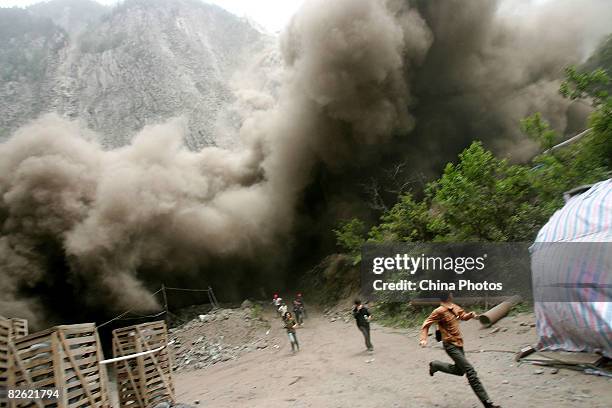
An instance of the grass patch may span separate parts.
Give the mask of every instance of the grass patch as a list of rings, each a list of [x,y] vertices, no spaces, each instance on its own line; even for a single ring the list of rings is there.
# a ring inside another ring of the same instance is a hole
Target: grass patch
[[[408,328],[420,326],[425,319],[431,312],[435,308],[431,307],[427,307],[413,306],[407,303],[381,303],[374,305],[373,310],[376,322],[384,326],[398,328]]]
[[[252,306],[251,311],[251,318],[254,319],[258,319],[262,318],[263,313],[263,309],[262,305],[256,303]]]
[[[423,322],[427,317],[437,306],[414,306],[407,303],[379,303],[373,306],[372,311],[375,316],[375,321],[384,326],[396,328],[412,328],[421,326]],[[533,312],[533,304],[523,302],[513,307],[507,316],[515,316],[519,314]],[[478,304],[463,308],[464,310],[481,314],[487,311],[484,305]]]
[[[508,316],[512,317],[517,315],[519,314],[528,313],[532,313],[534,310],[533,303],[527,302],[522,302],[513,307],[508,314]]]

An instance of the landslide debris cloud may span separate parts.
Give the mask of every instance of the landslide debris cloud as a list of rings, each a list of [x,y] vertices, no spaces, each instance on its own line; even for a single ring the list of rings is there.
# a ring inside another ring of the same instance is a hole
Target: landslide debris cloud
[[[242,146],[232,151],[209,147],[195,153],[183,147],[184,123],[180,120],[144,129],[129,146],[105,152],[89,132],[51,113],[20,129],[0,147],[0,314],[47,319],[81,311],[111,313],[131,308],[144,311],[159,308],[151,292],[161,281],[222,283],[225,291],[275,279],[283,270],[285,254],[302,238],[295,231],[305,232],[303,219],[317,218],[300,208],[314,177],[326,173],[328,186],[345,185],[314,207],[322,219],[345,206],[342,201],[351,184],[346,182],[361,164],[366,172],[378,167],[391,151],[394,158],[408,159],[416,172],[458,149],[469,138],[480,137],[503,143],[516,137],[511,120],[532,108],[549,113],[562,122],[568,106],[554,92],[564,62],[578,62],[585,46],[579,30],[567,35],[556,35],[561,26],[550,19],[566,15],[557,10],[547,16],[546,35],[542,36],[541,22],[501,15],[491,1],[410,2],[362,0],[307,1],[280,38],[285,70],[279,96],[271,107],[254,112],[241,129]],[[309,237],[330,229],[324,220],[309,226]],[[492,98],[503,99],[509,91],[514,102],[492,104]],[[592,2],[601,14],[603,2]],[[427,153],[409,154],[419,148]],[[581,11],[590,9],[581,2]],[[566,11],[570,3],[561,3]]]
[[[59,299],[41,297],[48,303],[37,302],[41,293],[55,289],[89,310],[121,311],[130,308],[149,311],[157,306],[145,283],[189,278],[222,276],[226,282],[254,278],[232,269],[249,259],[266,269],[266,256],[290,235],[296,202],[309,180],[312,165],[321,160],[331,162],[357,145],[368,145],[388,139],[396,129],[408,130],[413,122],[407,111],[409,93],[403,75],[409,61],[404,51],[411,48],[415,59],[423,58],[430,37],[421,19],[413,12],[391,14],[381,2],[344,0],[325,5],[322,1],[308,3],[290,26],[282,44],[287,67],[285,81],[276,105],[249,118],[241,131],[244,148],[232,152],[210,147],[194,153],[183,147],[181,121],[144,129],[128,147],[106,152],[76,125],[50,114],[17,131],[0,149],[0,213],[3,234],[0,239],[1,313],[32,318]],[[406,33],[402,23],[411,24]]]
[[[550,1],[539,6],[533,1],[434,1],[418,0],[415,4],[431,30],[435,39],[414,81],[418,104],[413,111],[418,120],[416,130],[410,139],[423,157],[444,155],[443,160],[451,160],[458,150],[474,139],[482,139],[497,150],[519,159],[534,156],[534,146],[521,137],[518,124],[520,119],[539,110],[555,129],[573,132],[584,127],[584,119],[575,124],[567,123],[568,110],[585,110],[584,106],[570,106],[559,94],[559,79],[563,77],[563,70],[567,65],[580,63],[593,48],[599,39],[610,30],[607,23],[612,15],[612,3],[602,0],[579,2],[568,0]],[[440,140],[446,141],[441,150]]]

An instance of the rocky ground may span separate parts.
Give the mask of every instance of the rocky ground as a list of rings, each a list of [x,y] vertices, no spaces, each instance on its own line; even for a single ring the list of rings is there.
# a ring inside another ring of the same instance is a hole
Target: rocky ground
[[[195,314],[195,318],[175,328],[170,329],[170,337],[174,342],[174,371],[197,370],[202,369],[218,363],[236,359],[242,355],[260,349],[266,349],[269,345],[266,334],[270,327],[269,322],[260,316],[260,307],[246,302],[241,308],[212,310],[204,314]]]
[[[433,359],[448,360],[441,346],[432,339],[428,348],[418,348],[418,329],[393,329],[372,324],[373,354],[365,351],[363,340],[346,310],[336,308],[318,313],[312,310],[303,327],[297,331],[302,351],[293,355],[279,320],[271,311],[264,314],[270,323],[249,317],[248,309],[214,312],[208,317],[191,322],[174,332],[172,336],[182,339],[176,360],[179,368],[174,377],[178,400],[196,406],[224,408],[249,407],[365,407],[431,407],[464,408],[480,406],[464,378],[441,374],[429,377],[426,364]],[[534,315],[527,313],[504,319],[492,328],[484,329],[475,320],[463,323],[467,354],[492,398],[504,407],[561,407],[607,408],[612,406],[612,379],[570,371],[514,362],[514,353],[524,346],[535,343]],[[221,344],[221,350],[215,351],[216,344]]]

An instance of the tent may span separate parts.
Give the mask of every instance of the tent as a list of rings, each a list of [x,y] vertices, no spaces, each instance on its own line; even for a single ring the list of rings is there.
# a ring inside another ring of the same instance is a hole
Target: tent
[[[538,349],[600,353],[612,359],[612,178],[594,185],[584,192],[569,198],[564,206],[554,214],[539,232],[535,242],[531,247],[531,263],[537,333],[539,338]]]

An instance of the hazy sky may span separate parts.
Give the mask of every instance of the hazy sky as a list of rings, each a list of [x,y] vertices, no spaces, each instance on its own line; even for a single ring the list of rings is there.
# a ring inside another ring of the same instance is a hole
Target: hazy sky
[[[288,22],[290,18],[304,1],[302,0],[203,0],[203,1],[216,4],[241,17],[248,17],[272,32],[280,31]],[[0,7],[23,6],[41,2],[41,0],[0,0]],[[117,3],[119,0],[95,0],[99,3],[109,5]]]

